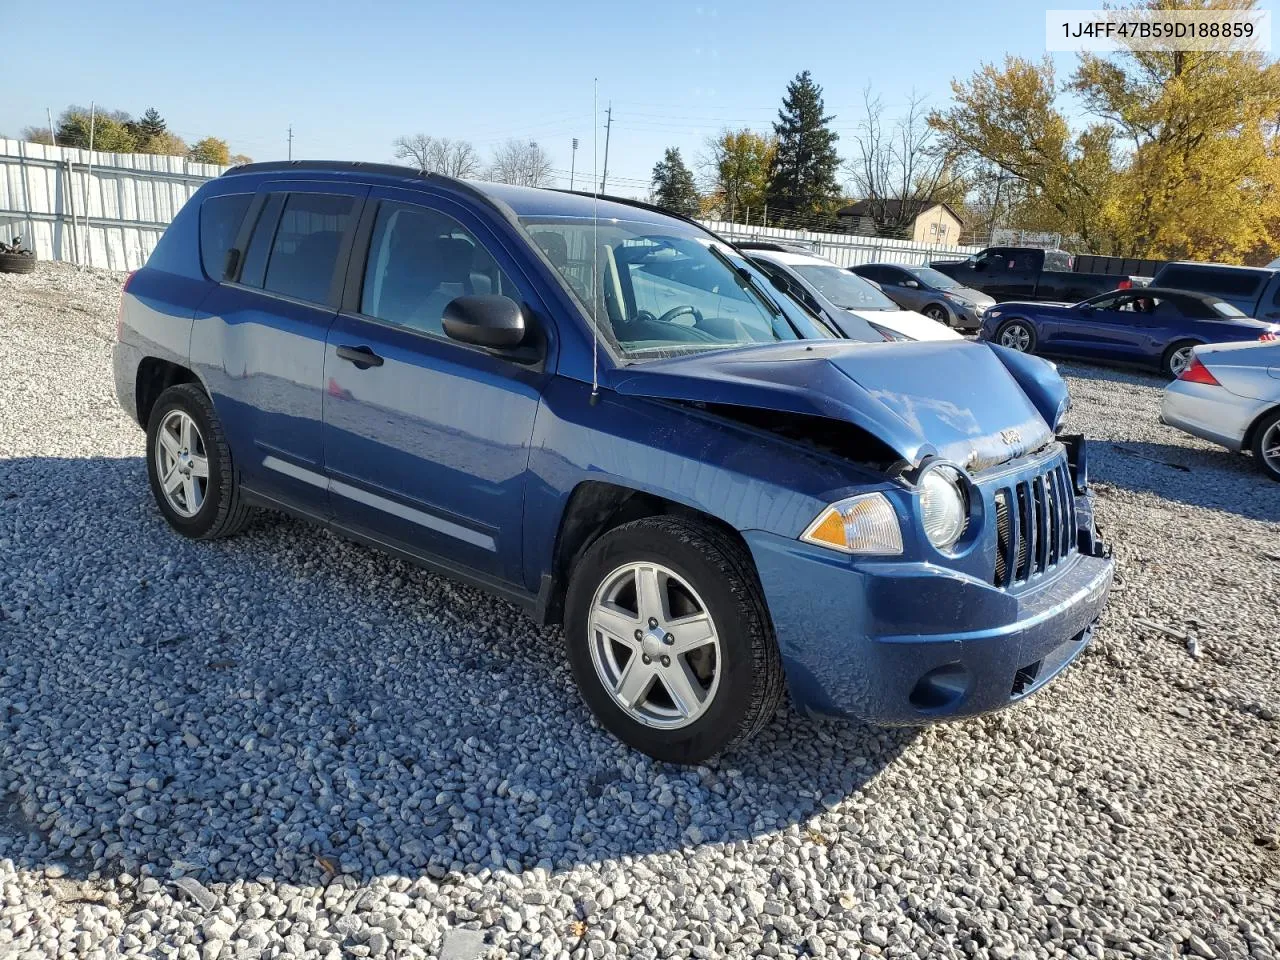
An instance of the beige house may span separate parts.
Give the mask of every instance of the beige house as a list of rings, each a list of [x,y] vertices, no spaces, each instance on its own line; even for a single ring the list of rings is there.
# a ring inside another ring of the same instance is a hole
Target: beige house
[[[911,223],[909,236],[903,236],[919,244],[943,244],[954,245],[959,243],[963,222],[947,203],[922,201],[917,204],[920,208]],[[876,235],[876,211],[883,210],[883,217],[894,220],[898,219],[903,204],[902,200],[889,199],[880,201],[862,200],[840,209],[836,214],[852,233],[867,235]]]

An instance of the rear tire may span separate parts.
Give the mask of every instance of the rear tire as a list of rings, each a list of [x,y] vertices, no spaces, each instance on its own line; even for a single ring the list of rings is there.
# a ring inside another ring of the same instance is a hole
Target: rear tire
[[[147,467],[151,489],[161,512],[175,530],[191,539],[206,540],[230,536],[241,531],[251,517],[251,508],[242,500],[239,482],[224,432],[210,399],[198,384],[184,383],[167,388],[157,400],[150,415],[147,431]]]
[[[1035,330],[1028,321],[1019,318],[1006,321],[997,330],[995,339],[998,344],[1012,350],[1029,354],[1034,354],[1037,344],[1037,340]]]
[[[1252,452],[1263,472],[1273,480],[1280,481],[1280,408],[1264,416],[1258,423],[1253,431]]]
[[[745,546],[726,533],[704,522],[668,517],[653,517],[630,522],[608,532],[591,545],[572,571],[566,602],[565,630],[568,658],[581,695],[600,723],[625,743],[660,761],[693,765],[749,741],[774,715],[784,692],[780,655],[758,577]]]
[[[1197,344],[1192,341],[1179,341],[1171,345],[1165,352],[1162,358],[1161,365],[1162,372],[1171,379],[1176,379],[1179,374],[1190,364],[1192,356],[1191,352]]]

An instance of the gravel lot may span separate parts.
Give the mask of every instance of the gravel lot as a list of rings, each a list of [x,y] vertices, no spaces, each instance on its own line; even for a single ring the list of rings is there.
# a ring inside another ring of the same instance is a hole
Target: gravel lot
[[[1031,702],[994,717],[917,731],[888,731],[782,715],[752,747],[705,768],[672,769],[627,751],[592,723],[573,689],[556,630],[537,628],[512,607],[292,520],[265,515],[238,540],[195,545],[168,531],[146,489],[142,433],[115,408],[108,364],[121,277],[45,266],[35,276],[0,279],[0,957],[635,956],[1280,957],[1280,924],[1280,490],[1248,462],[1158,425],[1158,380],[1083,366],[1066,366],[1076,400],[1071,427],[1089,435],[1101,520],[1119,558],[1119,582],[1095,645],[1072,669]]]

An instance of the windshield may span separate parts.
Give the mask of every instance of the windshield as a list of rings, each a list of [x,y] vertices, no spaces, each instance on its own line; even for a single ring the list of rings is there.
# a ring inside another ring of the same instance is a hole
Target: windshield
[[[961,286],[956,280],[938,271],[928,267],[914,266],[904,266],[903,269],[926,286],[938,289],[948,289],[957,288]]]
[[[785,311],[765,292],[766,282],[740,258],[733,262],[700,231],[676,222],[655,223],[613,220],[595,222],[590,218],[521,218],[522,224],[590,315],[597,316],[601,332],[626,359],[655,359],[679,354],[830,335],[789,303]]]
[[[883,310],[890,311],[899,309],[895,303],[869,283],[859,276],[835,265],[817,264],[795,264],[792,268],[831,302],[844,309],[865,310]]]

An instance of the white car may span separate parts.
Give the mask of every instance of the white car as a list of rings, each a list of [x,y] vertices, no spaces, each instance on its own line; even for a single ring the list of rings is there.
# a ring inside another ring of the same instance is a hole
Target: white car
[[[1250,450],[1265,473],[1273,479],[1280,480],[1280,343],[1244,342],[1195,346],[1191,362],[1165,389],[1161,417],[1164,423],[1234,451]]]
[[[805,304],[839,326],[842,313],[852,314],[870,324],[888,338],[904,340],[958,340],[964,338],[955,330],[913,311],[903,310],[869,281],[821,257],[782,249],[768,249],[773,245],[746,243],[738,245],[753,262],[773,278],[781,277],[800,289],[791,291],[814,302]]]

